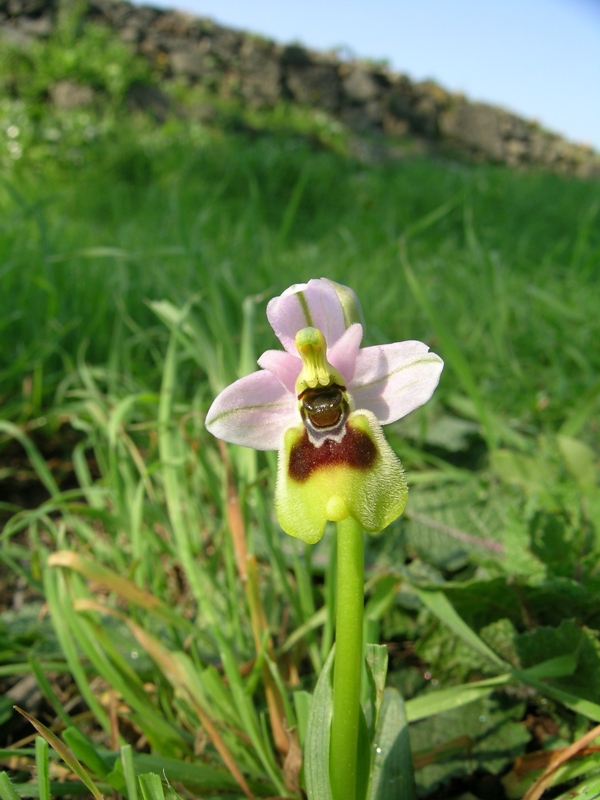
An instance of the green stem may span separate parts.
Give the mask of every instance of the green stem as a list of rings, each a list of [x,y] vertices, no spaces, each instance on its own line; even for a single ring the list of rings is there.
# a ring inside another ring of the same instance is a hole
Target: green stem
[[[357,747],[359,722],[360,686],[362,666],[364,583],[364,547],[362,526],[353,518],[349,517],[337,525],[337,590],[336,633],[333,690],[333,714],[330,744],[330,780],[334,800],[356,800],[357,780]]]

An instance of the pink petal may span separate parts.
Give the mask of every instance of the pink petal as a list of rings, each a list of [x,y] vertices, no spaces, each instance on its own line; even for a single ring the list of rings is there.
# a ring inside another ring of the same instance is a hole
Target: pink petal
[[[314,279],[305,284],[301,284],[291,287],[278,297],[272,299],[267,306],[267,317],[275,333],[288,353],[296,354],[295,336],[298,331],[306,327],[314,327],[321,330],[330,348],[343,334],[345,327],[343,311],[337,294],[333,287],[324,280]]]
[[[357,409],[364,408],[373,412],[382,425],[396,421],[429,400],[438,383],[444,362],[423,343],[416,341],[402,342],[365,348],[359,351],[354,379],[350,388]]]
[[[205,425],[213,435],[226,441],[260,450],[276,450],[280,448],[284,431],[300,421],[294,399],[276,377],[268,371],[261,370],[244,377],[227,387],[218,395],[208,412]]]
[[[276,376],[286,389],[295,396],[295,384],[302,365],[301,359],[298,355],[294,356],[289,353],[279,350],[269,350],[262,354],[258,361],[259,366]]]
[[[363,333],[362,325],[354,322],[327,352],[327,360],[345,377],[347,387],[354,377],[357,357]]]

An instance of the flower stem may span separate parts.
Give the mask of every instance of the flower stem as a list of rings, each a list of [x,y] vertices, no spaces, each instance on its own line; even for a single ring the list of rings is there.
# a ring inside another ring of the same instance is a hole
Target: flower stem
[[[354,518],[348,517],[337,525],[337,589],[336,634],[333,688],[333,714],[330,744],[330,780],[334,800],[356,800],[357,780],[357,747],[359,723],[360,688],[362,665],[363,613],[364,595],[364,548],[362,527]]]

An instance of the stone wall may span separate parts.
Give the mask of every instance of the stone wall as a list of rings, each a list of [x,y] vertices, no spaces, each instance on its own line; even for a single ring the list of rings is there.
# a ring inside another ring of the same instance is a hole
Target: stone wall
[[[517,166],[534,166],[584,177],[600,177],[600,156],[587,146],[573,144],[509,112],[484,103],[472,102],[429,81],[416,82],[387,68],[360,61],[345,60],[336,55],[311,51],[298,45],[283,45],[187,14],[131,4],[122,0],[87,0],[87,17],[112,27],[127,42],[161,69],[166,79],[173,77],[203,86],[217,94],[236,97],[251,106],[268,107],[284,100],[321,109],[339,119],[356,133],[388,144],[399,137],[414,137],[435,151],[460,152],[473,159]],[[48,36],[56,23],[59,0],[0,0],[0,23],[3,33],[16,38]]]

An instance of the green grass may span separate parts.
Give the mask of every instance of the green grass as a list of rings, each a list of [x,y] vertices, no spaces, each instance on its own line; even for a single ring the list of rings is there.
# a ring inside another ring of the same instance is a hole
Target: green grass
[[[308,698],[331,647],[333,616],[332,533],[313,549],[300,547],[279,531],[272,511],[275,456],[230,447],[227,461],[203,426],[203,416],[219,388],[254,368],[257,355],[277,344],[263,314],[267,300],[291,284],[322,275],[353,287],[364,305],[367,344],[413,338],[426,341],[447,361],[439,391],[425,408],[387,430],[407,469],[412,491],[406,516],[381,537],[367,540],[366,636],[391,643],[389,682],[405,693],[421,796],[474,767],[499,776],[526,750],[566,746],[600,721],[599,571],[600,333],[598,298],[600,184],[543,174],[422,159],[367,165],[315,144],[313,112],[232,113],[261,133],[243,134],[173,118],[160,128],[144,117],[129,118],[122,106],[127,80],[139,80],[139,70],[118,50],[124,82],[113,88],[108,111],[49,112],[43,104],[43,82],[70,74],[101,83],[104,62],[91,60],[94,76],[39,51],[45,67],[28,85],[26,64],[13,80],[31,89],[2,108],[3,129],[18,126],[19,158],[3,152],[4,174],[0,182],[0,456],[3,575],[24,580],[31,603],[0,616],[0,679],[32,671],[46,701],[43,721],[63,737],[50,753],[25,746],[27,763],[39,765],[39,787],[13,771],[13,784],[27,796],[57,794],[57,753],[78,773],[83,763],[99,790],[147,796],[173,793],[146,773],[159,773],[198,796],[239,797],[241,779],[257,795],[295,795],[270,733],[265,695],[277,691],[303,744]],[[559,779],[593,787],[598,762],[590,755]],[[522,724],[527,715],[554,720],[544,743]],[[240,578],[241,541],[253,556],[246,585]],[[57,677],[67,673],[73,704],[66,703]],[[21,484],[46,500],[29,503]],[[0,726],[11,716],[7,703],[0,706]],[[2,777],[0,793],[8,798],[12,784]]]
[[[452,166],[421,161],[367,168],[329,152],[312,152],[307,145],[267,137],[251,143],[239,137],[206,136],[204,143],[186,140],[137,142],[133,131],[107,152],[93,153],[86,165],[43,178],[24,163],[0,188],[3,228],[0,243],[4,268],[2,367],[17,375],[38,362],[54,373],[56,361],[45,356],[51,349],[72,359],[83,342],[92,363],[109,361],[124,321],[147,328],[153,319],[144,302],[164,298],[179,304],[194,296],[225,290],[228,304],[225,314],[235,336],[237,310],[247,295],[273,295],[292,282],[323,274],[354,286],[364,302],[370,341],[436,337],[438,330],[411,293],[399,255],[398,238],[408,234],[408,257],[420,285],[471,365],[480,392],[491,407],[514,418],[534,418],[537,398],[548,395],[547,415],[555,425],[563,421],[598,375],[599,327],[595,312],[595,267],[600,251],[597,186],[544,174],[516,174],[495,168]],[[439,208],[446,213],[419,231],[419,224]],[[262,319],[258,329],[260,348],[270,342]],[[456,375],[444,378],[455,389]]]

